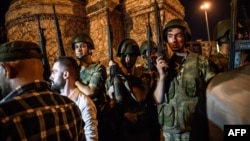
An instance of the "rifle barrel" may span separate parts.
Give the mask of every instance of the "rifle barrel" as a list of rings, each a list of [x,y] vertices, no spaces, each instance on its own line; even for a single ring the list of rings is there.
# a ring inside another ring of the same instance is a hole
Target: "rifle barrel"
[[[60,30],[59,23],[57,18],[55,9],[55,5],[53,3],[52,8],[53,8],[54,20],[56,32],[57,41],[59,49],[59,52],[60,56],[65,56],[65,53],[63,45],[61,31]]]
[[[50,65],[47,57],[46,44],[46,40],[44,36],[44,32],[42,31],[45,30],[41,28],[40,21],[40,17],[41,16],[37,15],[38,27],[38,32],[40,45],[42,56],[42,60],[44,67],[44,79],[48,81],[49,81],[50,71]]]
[[[157,49],[158,55],[164,57],[162,58],[167,59],[162,51],[163,51],[163,46],[164,48],[162,33],[161,22],[160,17],[158,4],[157,4],[156,0],[154,2],[154,13],[155,19],[156,33],[157,45]]]
[[[113,56],[112,45],[112,35],[111,30],[110,17],[110,13],[109,8],[106,9],[107,11],[106,10],[107,14],[107,28],[108,42],[108,48],[109,56],[109,60],[113,60]]]
[[[151,63],[151,52],[152,42],[151,44],[152,38],[152,32],[150,24],[150,13],[148,13],[148,17],[147,32],[147,38],[148,52],[150,53],[146,54],[146,55],[148,62],[147,60],[148,64],[148,70],[150,73],[151,69],[151,66],[152,68]]]

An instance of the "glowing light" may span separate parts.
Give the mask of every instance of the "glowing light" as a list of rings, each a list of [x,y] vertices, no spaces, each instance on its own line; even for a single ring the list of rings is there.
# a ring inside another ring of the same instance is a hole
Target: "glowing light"
[[[210,5],[209,3],[205,3],[203,4],[202,4],[200,8],[205,10],[209,9]]]
[[[206,23],[207,33],[209,45],[209,52],[208,56],[210,56],[211,52],[212,49],[210,48],[212,48],[210,40],[210,36],[209,27],[208,20],[207,9],[209,9],[210,5],[210,4],[206,2],[202,4],[200,8],[203,10],[204,10],[205,17]]]

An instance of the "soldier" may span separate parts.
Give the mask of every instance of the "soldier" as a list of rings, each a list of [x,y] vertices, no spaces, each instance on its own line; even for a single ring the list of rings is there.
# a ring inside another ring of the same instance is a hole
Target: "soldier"
[[[228,70],[229,54],[229,50],[230,38],[229,40],[230,32],[230,19],[225,19],[227,20],[223,20],[219,22],[218,22],[214,30],[213,37],[214,35],[214,40],[216,40],[218,44],[219,48],[219,49],[218,53],[211,55],[209,59],[212,61],[212,64],[214,68],[216,73],[218,73],[223,72]]]
[[[144,84],[140,78],[136,76],[132,73],[133,68],[135,65],[137,57],[140,56],[140,52],[139,47],[136,42],[132,39],[125,39],[118,44],[117,54],[115,54],[119,57],[122,65],[120,69],[115,62],[111,61],[109,63],[109,67],[116,67],[116,73],[110,75],[106,82],[107,93],[109,97],[111,102],[111,106],[113,114],[113,124],[114,126],[113,135],[116,135],[115,140],[124,141],[136,141],[140,140],[147,141],[155,141],[159,140],[159,134],[159,129],[157,125],[157,112],[153,104],[148,102],[147,96],[148,88]]]
[[[163,30],[163,36],[166,43],[173,53],[168,60],[163,60],[164,56],[159,56],[156,61],[156,67],[159,73],[159,79],[157,83],[156,88],[154,92],[155,103],[158,104],[158,114],[159,122],[162,127],[163,137],[165,141],[188,141],[191,129],[191,125],[193,121],[194,112],[197,101],[199,95],[204,94],[202,92],[207,83],[215,74],[211,68],[208,61],[206,57],[189,51],[186,47],[186,43],[191,40],[191,32],[188,25],[184,20],[178,19],[173,19],[166,24]],[[166,49],[165,56],[169,54]]]
[[[214,30],[213,37],[214,35],[214,40],[216,40],[219,47],[219,49],[218,53],[215,54],[210,56],[209,59],[211,60],[211,64],[212,64],[215,70],[216,74],[222,72],[227,71],[229,68],[228,64],[229,60],[230,41],[230,33],[231,23],[230,19],[226,19],[218,22]],[[246,36],[244,27],[239,23],[237,25],[237,39],[240,40],[245,38],[245,36]]]
[[[0,45],[0,77],[1,97],[3,97],[0,102],[0,141],[7,141],[13,140],[17,141],[24,140],[28,141],[49,140],[57,141],[61,140],[76,141],[81,141],[83,136],[83,124],[80,110],[74,102],[68,98],[51,91],[47,83],[43,78],[43,72],[42,55],[39,46],[33,42],[23,41],[12,41]]]
[[[72,40],[72,48],[75,52],[77,58],[79,59],[80,63],[80,74],[81,82],[76,80],[76,84],[79,89],[86,95],[87,95],[92,99],[96,106],[97,110],[98,128],[99,135],[99,139],[102,139],[103,133],[106,130],[102,128],[102,109],[103,104],[104,106],[105,100],[104,96],[105,94],[105,82],[107,75],[105,67],[101,64],[93,61],[91,57],[91,52],[94,48],[94,44],[90,36],[86,34],[82,33],[79,33],[74,36]]]
[[[157,57],[157,49],[156,44],[152,41],[150,41],[150,51],[148,45],[148,40],[146,40],[143,42],[142,43],[140,47],[140,52],[143,59],[144,68],[147,70],[152,70],[152,71],[156,70],[155,66],[155,62]]]
[[[152,41],[148,42],[148,40],[146,40],[141,44],[140,48],[140,52],[141,56],[143,59],[142,65],[138,66],[136,66],[135,73],[136,76],[140,77],[141,80],[144,81],[145,84],[149,84],[148,85],[147,87],[152,89],[153,90],[155,88],[157,75],[157,70],[155,66],[157,55],[157,49],[156,44]],[[151,45],[149,49],[148,45]]]

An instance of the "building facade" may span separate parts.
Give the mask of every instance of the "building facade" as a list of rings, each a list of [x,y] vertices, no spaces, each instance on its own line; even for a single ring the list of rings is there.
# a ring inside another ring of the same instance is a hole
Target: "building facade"
[[[94,60],[99,61],[107,67],[108,61],[108,54],[107,13],[109,13],[112,35],[112,46],[114,53],[119,42],[125,38],[132,38],[140,45],[146,38],[146,28],[148,17],[152,28],[153,40],[156,41],[155,28],[154,5],[154,0],[78,0],[13,0],[10,5],[6,15],[6,27],[8,40],[24,40],[33,41],[39,44],[39,33],[38,27],[39,23],[43,31],[46,42],[46,52],[50,63],[52,63],[54,58],[55,57],[60,55],[59,50],[63,48],[67,56],[74,56],[74,52],[71,48],[71,40],[74,35],[81,32],[89,34],[94,41],[95,49],[92,55]],[[170,20],[174,18],[184,18],[184,9],[179,0],[156,0],[160,13],[161,25],[165,24]],[[62,40],[61,46],[58,41],[58,32],[60,33],[60,37]],[[59,26],[57,28],[55,22],[56,20]]]

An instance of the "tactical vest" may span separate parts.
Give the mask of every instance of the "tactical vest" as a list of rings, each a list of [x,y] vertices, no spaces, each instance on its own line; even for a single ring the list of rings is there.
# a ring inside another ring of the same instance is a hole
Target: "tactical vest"
[[[177,133],[189,131],[191,130],[191,126],[194,115],[195,107],[198,100],[198,96],[201,91],[203,82],[203,76],[202,76],[198,66],[198,54],[197,54],[190,52],[187,56],[182,69],[181,72],[179,72],[177,76],[173,78],[167,91],[165,95],[165,102],[162,104],[158,105],[157,110],[158,108],[158,119],[160,124],[163,128],[163,132]]]

